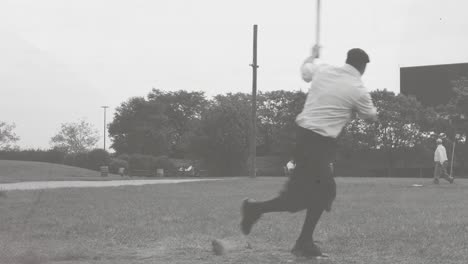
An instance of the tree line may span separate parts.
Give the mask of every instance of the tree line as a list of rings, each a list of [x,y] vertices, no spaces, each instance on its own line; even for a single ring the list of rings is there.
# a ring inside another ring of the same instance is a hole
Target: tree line
[[[108,127],[108,132],[112,142],[111,146],[116,152],[115,156],[136,154],[148,156],[198,160],[204,161],[202,165],[213,175],[245,175],[247,171],[251,105],[251,95],[243,93],[229,93],[208,98],[202,91],[165,91],[154,88],[147,96],[133,97],[123,102],[117,107],[113,118]],[[456,164],[457,168],[467,168],[468,146],[466,139],[468,125],[463,120],[463,116],[468,116],[468,81],[463,79],[454,83],[454,97],[446,104],[435,107],[425,107],[413,97],[384,90],[371,91],[371,96],[378,110],[379,121],[371,122],[355,119],[350,121],[339,138],[340,148],[337,164],[343,167],[357,165],[376,169],[380,175],[395,176],[398,170],[404,168],[432,168],[432,158],[436,138],[442,137],[450,155],[455,141]],[[257,96],[257,135],[256,140],[257,156],[281,156],[286,160],[293,156],[295,118],[301,111],[307,95],[303,91],[279,91],[260,92]],[[99,138],[97,132],[88,122],[82,121],[75,123],[65,123],[51,141],[51,147],[69,153],[78,153],[88,151],[95,146]],[[15,126],[0,122],[0,142],[9,148],[18,138],[12,131]]]
[[[112,140],[112,148],[119,153],[138,153],[157,156],[164,155],[176,158],[200,159],[205,161],[205,166],[215,175],[246,175],[248,152],[248,133],[250,126],[251,98],[249,94],[239,93],[230,93],[207,99],[203,93],[183,91],[169,92],[154,89],[145,97],[131,98],[118,107],[113,120],[109,127],[109,133]],[[432,167],[432,158],[436,138],[441,137],[450,151],[455,140],[457,144],[456,153],[457,167],[466,167],[465,161],[468,156],[468,150],[466,142],[467,125],[456,121],[468,113],[468,88],[462,83],[454,88],[455,95],[447,104],[436,107],[425,107],[413,97],[384,90],[377,90],[370,93],[378,110],[379,120],[375,122],[370,122],[354,119],[348,124],[339,138],[340,146],[339,159],[344,161],[362,158],[361,162],[375,163],[371,157],[379,157],[379,163],[383,174],[390,176],[395,175],[394,169],[417,167]],[[256,143],[258,156],[282,156],[286,159],[293,155],[295,118],[302,109],[306,96],[303,91],[280,91],[259,92],[257,99],[257,134]]]

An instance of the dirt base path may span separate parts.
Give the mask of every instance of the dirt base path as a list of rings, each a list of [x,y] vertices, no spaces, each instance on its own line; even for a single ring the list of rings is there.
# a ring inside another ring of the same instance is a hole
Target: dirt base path
[[[8,191],[15,190],[37,190],[44,189],[67,188],[94,187],[106,187],[129,186],[136,186],[154,184],[184,183],[189,182],[208,181],[219,180],[221,179],[158,179],[156,180],[125,180],[103,181],[53,181],[27,182],[23,182],[0,184],[0,190]]]

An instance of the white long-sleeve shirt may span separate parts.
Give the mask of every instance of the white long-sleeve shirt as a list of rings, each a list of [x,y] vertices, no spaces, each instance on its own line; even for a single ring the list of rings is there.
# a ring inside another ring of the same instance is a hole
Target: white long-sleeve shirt
[[[441,144],[439,144],[436,149],[434,155],[434,161],[437,162],[443,163],[448,160],[445,147]]]
[[[377,114],[369,93],[363,84],[360,73],[353,66],[346,64],[341,67],[337,67],[329,65],[318,65],[311,63],[304,63],[301,68],[302,78],[307,82],[311,82],[311,84],[303,110],[296,118],[296,122],[299,126],[313,131],[323,136],[335,138],[340,134],[344,126],[350,121],[353,111],[357,112],[360,118],[370,118]]]

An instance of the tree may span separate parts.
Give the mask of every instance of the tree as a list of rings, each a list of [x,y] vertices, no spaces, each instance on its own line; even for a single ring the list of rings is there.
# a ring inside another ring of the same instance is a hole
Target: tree
[[[80,153],[87,152],[95,147],[99,139],[99,135],[97,130],[89,123],[84,120],[79,120],[78,122],[66,123],[62,123],[59,131],[56,135],[51,138],[51,143],[53,148],[58,148],[63,150],[68,153]]]
[[[93,170],[98,170],[102,166],[108,166],[110,162],[110,156],[108,152],[106,150],[102,149],[92,149],[87,155],[88,163],[88,167],[86,168]]]
[[[454,86],[453,89],[455,96],[450,100],[449,105],[453,107],[457,113],[461,114],[465,116],[468,116],[468,77],[462,77],[457,80],[453,81],[452,84]]]
[[[116,110],[113,121],[109,125],[109,134],[112,139],[112,148],[118,153],[127,153],[131,154],[135,153],[158,156],[168,153],[170,143],[168,139],[168,135],[171,131],[167,117],[163,112],[163,105],[148,101],[142,97],[133,97],[120,105]]]
[[[450,144],[449,152],[451,157],[451,154],[455,145],[455,162],[459,164],[463,168],[467,169],[468,145],[466,141],[468,134],[468,77],[461,77],[451,82],[454,88],[452,88],[454,96],[450,100],[447,105],[441,106],[438,108],[440,116],[444,117],[445,120],[450,122],[441,122],[445,131],[448,131],[448,140]]]
[[[269,154],[280,153],[284,155],[290,154],[294,145],[295,123],[295,118],[302,110],[307,95],[301,91],[297,91],[293,92],[289,91],[278,90],[258,94],[257,113],[258,118],[257,125],[258,132],[257,141],[260,147],[259,153]]]
[[[165,92],[155,88],[148,96],[148,102],[163,106],[162,107],[163,115],[167,116],[167,125],[170,129],[170,133],[167,137],[170,143],[170,155],[182,158],[187,155],[190,142],[193,132],[199,127],[202,113],[206,110],[209,104],[208,100],[205,97],[203,92],[190,92],[182,90],[171,92]]]
[[[348,156],[356,151],[360,151],[375,148],[375,135],[372,133],[368,133],[370,124],[362,119],[353,119],[347,124],[340,135],[338,139],[339,143],[344,154]]]
[[[15,148],[15,143],[20,139],[13,131],[17,125],[13,124],[9,124],[5,122],[0,121],[0,150],[8,150],[12,148]]]
[[[245,174],[247,171],[247,163],[249,146],[250,112],[251,107],[250,102],[250,96],[240,93],[235,94],[219,95],[214,98],[210,107],[203,113],[202,124],[196,136],[192,140],[191,146],[194,153],[204,158],[204,160],[211,174],[219,176],[231,176]]]
[[[387,162],[387,175],[392,176],[394,170],[396,159],[403,154],[416,149],[424,150],[421,146],[425,144],[430,134],[429,128],[434,121],[435,116],[434,112],[429,109],[424,107],[414,97],[406,96],[402,94],[396,95],[392,92],[385,90],[378,90],[371,92],[371,96],[379,114],[377,122],[367,122],[360,120],[354,120],[348,124],[340,140],[345,149],[378,149],[384,152]]]
[[[109,127],[109,133],[113,141],[112,147],[119,153],[137,153],[149,155],[166,155],[179,157],[183,157],[188,154],[189,144],[194,132],[200,124],[202,112],[207,108],[208,102],[204,97],[203,92],[189,92],[181,90],[174,92],[165,92],[154,88],[148,95],[146,100],[144,97],[134,97],[123,103],[117,109],[113,120]]]

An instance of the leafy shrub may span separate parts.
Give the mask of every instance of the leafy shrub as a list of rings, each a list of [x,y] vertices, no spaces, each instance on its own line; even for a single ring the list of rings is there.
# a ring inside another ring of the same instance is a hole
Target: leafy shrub
[[[153,156],[138,154],[131,154],[129,158],[129,169],[132,170],[144,170],[151,171],[155,168],[153,164],[155,163],[155,159]]]
[[[89,168],[88,164],[89,164],[88,160],[88,156],[87,153],[71,153],[66,155],[64,160],[64,164],[71,166],[73,166],[83,168]]]
[[[118,174],[119,170],[119,168],[125,168],[128,172],[129,164],[126,160],[115,158],[111,158],[109,165],[109,169],[110,173],[117,174]]]
[[[86,154],[88,155],[87,161],[86,168],[94,170],[99,170],[100,166],[108,166],[110,162],[110,156],[108,152],[102,149],[95,149]]]
[[[128,162],[129,162],[130,159],[130,155],[123,153],[125,154],[121,154],[116,157],[117,159],[124,160]]]
[[[128,164],[129,166],[129,170],[132,171],[139,170],[143,170],[148,171],[150,175],[155,175],[157,169],[164,169],[165,175],[169,175],[175,172],[176,168],[172,161],[166,156],[162,156],[156,157],[148,155],[136,154],[131,154],[129,160]]]
[[[169,175],[174,175],[176,171],[176,165],[166,156],[158,156],[160,157],[156,157],[155,164],[155,168],[158,169],[164,169],[164,173],[166,176]]]

